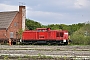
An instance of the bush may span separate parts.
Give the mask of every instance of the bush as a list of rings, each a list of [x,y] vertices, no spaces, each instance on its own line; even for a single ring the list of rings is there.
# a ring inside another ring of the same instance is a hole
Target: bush
[[[78,30],[78,31],[75,32],[70,36],[72,41],[72,44],[79,45],[90,45],[90,24],[89,24],[87,25],[86,25]],[[87,34],[86,32],[87,30]]]

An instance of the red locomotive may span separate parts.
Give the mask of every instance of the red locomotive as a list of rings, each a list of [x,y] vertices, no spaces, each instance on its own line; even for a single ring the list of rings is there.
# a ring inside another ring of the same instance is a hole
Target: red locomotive
[[[52,30],[49,28],[37,28],[36,30],[32,30],[24,31],[22,35],[22,43],[25,44],[32,44],[41,43],[54,44],[63,44],[67,45],[68,43],[68,31],[64,30]]]

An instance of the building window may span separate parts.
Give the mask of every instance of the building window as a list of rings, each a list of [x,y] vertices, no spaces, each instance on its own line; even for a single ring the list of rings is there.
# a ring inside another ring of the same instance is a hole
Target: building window
[[[17,23],[15,21],[14,26],[17,26]]]
[[[12,32],[10,32],[10,38],[14,38],[14,33]]]

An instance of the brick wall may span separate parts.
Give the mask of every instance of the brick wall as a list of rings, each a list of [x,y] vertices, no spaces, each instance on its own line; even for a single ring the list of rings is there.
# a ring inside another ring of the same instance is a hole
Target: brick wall
[[[5,36],[7,35],[6,30],[7,29],[1,29],[0,32],[0,39],[4,39],[9,37]]]
[[[22,30],[22,9],[25,9],[25,6],[19,6],[19,11],[16,15],[8,28],[9,29],[1,29],[0,32],[0,40],[3,39],[8,39],[6,38],[10,39],[8,38],[14,38],[15,39],[19,37],[17,37],[17,33],[21,28]],[[11,37],[11,35],[12,35],[12,36]]]

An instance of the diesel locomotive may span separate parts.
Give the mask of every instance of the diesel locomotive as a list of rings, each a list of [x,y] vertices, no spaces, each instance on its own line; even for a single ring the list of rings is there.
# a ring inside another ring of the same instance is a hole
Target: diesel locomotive
[[[67,30],[51,30],[51,28],[38,28],[35,30],[27,30],[22,33],[22,39],[21,40],[22,44],[35,44],[40,43],[40,44],[44,43],[49,44],[62,44],[67,45],[69,41],[69,37],[68,32]]]

